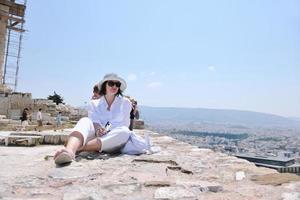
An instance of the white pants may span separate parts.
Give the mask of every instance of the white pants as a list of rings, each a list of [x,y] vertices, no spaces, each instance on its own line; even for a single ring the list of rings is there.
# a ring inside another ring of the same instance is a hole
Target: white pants
[[[112,153],[118,151],[125,146],[129,138],[130,134],[128,127],[124,126],[120,127],[117,127],[111,130],[110,132],[103,136],[99,137],[99,138],[101,142],[101,147],[100,152],[104,151],[110,153]],[[79,132],[83,136],[84,140],[83,145],[84,145],[89,141],[95,138],[96,138],[95,133],[95,129],[93,123],[89,118],[85,117],[79,120],[73,130]]]

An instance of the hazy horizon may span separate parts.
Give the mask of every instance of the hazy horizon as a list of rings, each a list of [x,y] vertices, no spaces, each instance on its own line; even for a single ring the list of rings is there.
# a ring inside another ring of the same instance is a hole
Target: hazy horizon
[[[138,105],[141,106],[145,107],[162,108],[174,108],[191,109],[204,109],[219,110],[223,110],[234,111],[251,112],[265,114],[275,115],[287,118],[299,118],[300,120],[300,116],[285,116],[272,113],[263,112],[250,110],[233,109],[223,108],[213,108],[197,107],[177,107],[169,106],[171,107],[165,106],[156,106],[142,105]]]

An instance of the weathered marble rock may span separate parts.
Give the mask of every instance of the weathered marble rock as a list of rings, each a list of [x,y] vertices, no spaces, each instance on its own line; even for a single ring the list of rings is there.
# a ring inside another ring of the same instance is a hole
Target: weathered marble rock
[[[290,193],[283,193],[282,195],[282,199],[285,200],[299,200],[300,198],[300,193],[294,192]]]
[[[64,191],[63,198],[63,200],[102,200],[103,198],[100,192],[99,192],[93,188],[91,188],[83,186],[78,186],[68,185]]]
[[[157,199],[164,199],[162,200],[169,199],[192,199],[196,198],[196,196],[193,192],[188,189],[182,187],[178,187],[179,186],[175,187],[166,187],[160,188],[155,191],[154,198]]]
[[[275,185],[273,186],[281,185],[285,183],[287,183],[293,181],[300,181],[300,176],[296,175],[297,174],[281,173],[275,173],[271,174],[261,175],[256,175],[252,176],[251,180],[260,184],[265,185]]]
[[[76,156],[76,160],[69,165],[62,167],[55,166],[53,159],[54,152],[64,146],[50,145],[41,145],[34,147],[12,147],[0,146],[0,199],[94,199],[125,200],[176,199],[194,200],[245,199],[280,200],[292,200],[299,199],[300,189],[300,182],[297,177],[286,174],[279,174],[275,170],[264,168],[259,168],[247,161],[223,154],[214,152],[208,149],[201,149],[183,142],[145,130],[135,130],[139,135],[150,134],[153,145],[161,147],[161,152],[149,155],[131,156],[127,155],[92,153],[83,152]],[[54,134],[67,135],[71,132],[67,131],[60,133],[42,131],[41,136],[49,135],[50,139]],[[237,181],[235,175],[240,172],[244,172],[245,177]],[[8,136],[10,132],[0,132],[0,139]],[[25,132],[24,135],[29,135],[33,132]],[[275,177],[276,183],[271,181]],[[58,139],[53,139],[55,144]]]

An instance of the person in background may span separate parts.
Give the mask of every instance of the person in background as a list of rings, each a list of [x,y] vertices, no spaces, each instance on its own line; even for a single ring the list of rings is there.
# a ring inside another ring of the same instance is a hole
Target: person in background
[[[27,114],[28,120],[29,123],[32,122],[32,115],[33,111],[31,107],[29,107],[28,112],[28,116]]]
[[[131,130],[132,132],[134,125],[134,120],[139,118],[139,113],[137,107],[137,101],[131,98],[130,100],[132,104],[132,108],[130,114],[130,123],[129,130]]]
[[[137,121],[140,117],[140,113],[138,107],[138,103],[135,99],[134,105],[135,103],[135,119],[137,119]]]
[[[76,125],[69,137],[66,147],[56,152],[54,158],[55,163],[58,165],[69,163],[75,159],[76,152],[83,151],[95,151],[111,153],[115,153],[121,150],[126,144],[132,132],[128,129],[130,122],[130,112],[132,108],[131,102],[127,98],[123,97],[123,93],[127,86],[125,80],[115,74],[106,74],[99,84],[100,91],[99,94],[101,95],[100,99],[91,100],[88,110],[88,117],[81,118]]]
[[[22,111],[21,122],[22,129],[20,130],[24,131],[28,125],[28,112],[29,112],[28,108],[24,108],[23,113]]]
[[[60,111],[59,111],[56,117],[56,127],[55,131],[61,127],[62,125],[61,120],[61,116],[62,112]]]
[[[101,97],[100,93],[99,86],[97,83],[93,88],[93,94],[92,99],[94,100],[95,99],[99,99]]]
[[[37,126],[39,133],[41,130],[43,125],[42,120],[42,110],[40,107],[39,109],[36,116],[37,121],[38,125],[38,128]]]

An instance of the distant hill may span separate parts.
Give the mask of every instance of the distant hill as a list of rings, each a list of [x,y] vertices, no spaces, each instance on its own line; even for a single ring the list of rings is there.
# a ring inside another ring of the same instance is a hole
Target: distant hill
[[[149,123],[161,123],[165,122],[180,123],[200,123],[198,122],[207,123],[212,123],[232,125],[250,126],[269,127],[279,127],[300,128],[300,121],[276,115],[256,112],[246,111],[232,110],[216,109],[194,108],[186,108],[164,107],[157,107],[139,106],[142,118]]]
[[[300,117],[290,117],[289,119],[293,120],[294,121],[299,121],[300,123]]]

